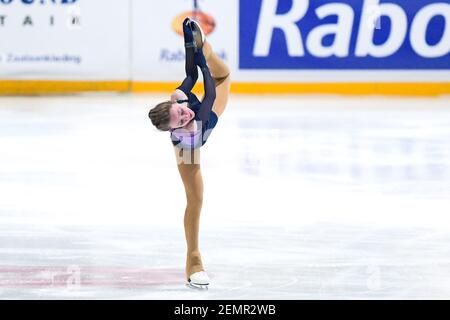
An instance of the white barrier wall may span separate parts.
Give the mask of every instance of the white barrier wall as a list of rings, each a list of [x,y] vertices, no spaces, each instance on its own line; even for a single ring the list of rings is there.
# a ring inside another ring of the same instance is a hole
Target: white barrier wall
[[[126,80],[131,76],[130,69],[130,34],[129,25],[130,1],[120,0],[1,0],[0,8],[0,79],[78,80]]]

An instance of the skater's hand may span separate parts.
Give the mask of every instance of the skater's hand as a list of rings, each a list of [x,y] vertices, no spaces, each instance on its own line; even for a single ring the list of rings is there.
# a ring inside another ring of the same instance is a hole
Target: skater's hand
[[[179,89],[177,89],[172,93],[171,98],[171,102],[176,102],[178,100],[184,100],[188,99],[188,97],[184,92]]]
[[[202,50],[200,48],[195,54],[194,58],[195,64],[201,68],[203,68],[207,67],[207,63],[204,55]]]
[[[193,34],[191,28],[190,29],[190,24],[191,20],[189,18],[185,18],[185,19],[183,22],[183,29],[184,39],[185,43],[192,43],[194,40]]]

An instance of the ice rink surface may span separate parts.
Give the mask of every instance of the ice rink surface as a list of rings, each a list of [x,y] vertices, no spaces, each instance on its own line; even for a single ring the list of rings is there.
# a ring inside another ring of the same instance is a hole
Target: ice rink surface
[[[387,299],[450,298],[450,97],[432,98],[281,96],[234,96],[202,151],[201,160],[205,191],[200,240],[203,263],[213,282],[207,292],[186,288],[184,284],[185,246],[183,224],[185,196],[168,133],[159,133],[152,126],[146,114],[152,105],[167,98],[162,95],[126,95],[97,94],[47,97],[0,97],[0,299]]]

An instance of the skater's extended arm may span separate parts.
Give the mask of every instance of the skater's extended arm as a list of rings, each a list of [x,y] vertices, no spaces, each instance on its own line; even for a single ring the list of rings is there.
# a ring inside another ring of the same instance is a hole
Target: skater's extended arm
[[[182,91],[188,96],[190,92],[194,86],[198,78],[198,74],[197,65],[195,64],[194,53],[194,49],[192,46],[193,41],[193,37],[192,32],[187,25],[188,18],[183,24],[183,28],[185,44],[185,52],[186,56],[185,61],[185,67],[186,77],[182,83],[178,88]]]
[[[215,83],[212,77],[202,50],[198,50],[198,51],[195,55],[195,62],[201,69],[203,75],[204,83],[204,90],[205,94],[203,99],[201,105],[198,115],[201,121],[205,122],[208,121],[216,96]]]

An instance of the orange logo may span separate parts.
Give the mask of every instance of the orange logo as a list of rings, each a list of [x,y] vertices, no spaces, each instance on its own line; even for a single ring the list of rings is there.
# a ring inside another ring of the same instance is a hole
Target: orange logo
[[[172,28],[178,35],[183,36],[183,31],[182,24],[185,18],[190,18],[197,21],[200,25],[206,36],[214,31],[216,25],[213,17],[205,13],[198,11],[188,11],[182,13],[175,17],[172,23]]]

